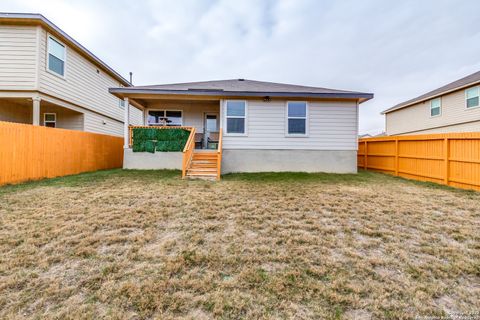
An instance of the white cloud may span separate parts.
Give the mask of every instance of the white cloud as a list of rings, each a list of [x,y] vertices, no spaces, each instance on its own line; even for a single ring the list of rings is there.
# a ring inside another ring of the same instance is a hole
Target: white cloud
[[[473,0],[452,1],[444,0],[417,1],[411,0],[396,2],[376,0],[357,1],[353,0],[333,1],[297,0],[269,1],[191,0],[169,1],[115,1],[3,0],[1,11],[40,12],[125,76],[133,70],[135,84],[152,84],[242,77],[263,80],[373,92],[376,99],[361,105],[360,132],[380,132],[384,127],[384,118],[378,114],[382,110],[479,69],[480,30],[471,26],[476,25],[480,2]]]

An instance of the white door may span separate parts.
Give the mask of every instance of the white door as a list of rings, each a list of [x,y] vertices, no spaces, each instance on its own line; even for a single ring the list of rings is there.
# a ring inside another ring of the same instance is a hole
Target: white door
[[[208,149],[208,138],[210,134],[210,132],[218,132],[219,130],[219,114],[217,113],[205,113],[204,120],[204,147]]]

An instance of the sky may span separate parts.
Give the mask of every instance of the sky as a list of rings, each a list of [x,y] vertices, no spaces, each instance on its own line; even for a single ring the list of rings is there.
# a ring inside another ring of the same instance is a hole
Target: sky
[[[395,1],[373,0],[184,0],[169,1],[157,0],[76,0],[1,0],[0,11],[41,13],[126,78],[131,70],[135,85],[141,85],[242,78],[375,93],[374,99],[360,105],[360,133],[376,134],[384,130],[384,116],[379,113],[392,106],[462,77],[480,70],[480,0],[409,0]]]

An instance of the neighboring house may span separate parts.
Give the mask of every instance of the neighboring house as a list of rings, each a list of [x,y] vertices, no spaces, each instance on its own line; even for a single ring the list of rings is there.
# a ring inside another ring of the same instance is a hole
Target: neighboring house
[[[130,86],[129,82],[89,51],[44,17],[38,14],[0,13],[0,121],[7,121],[115,135],[123,135],[123,102],[107,92],[109,87]],[[130,123],[138,124],[142,122],[140,110],[132,107]]]
[[[382,112],[386,117],[386,135],[421,134],[457,132],[480,132],[480,105],[479,101],[480,89],[480,72],[476,72],[468,76],[453,82],[413,99],[399,104]]]
[[[371,135],[367,133],[368,134],[362,134],[358,135],[359,140],[360,139],[365,138],[369,138],[373,136]]]
[[[353,173],[357,171],[357,145],[359,104],[373,98],[373,94],[239,79],[229,80],[146,86],[111,88],[110,92],[119,98],[125,99],[126,113],[130,102],[143,107],[145,125],[154,126],[158,125],[194,127],[199,134],[196,138],[196,148],[192,158],[210,157],[215,158],[214,154],[209,155],[198,149],[210,147],[208,141],[214,141],[213,148],[223,153],[221,161],[221,173],[235,172],[290,171]],[[165,152],[152,154],[144,153],[133,153],[130,147],[128,129],[126,127],[124,167],[129,168],[156,169],[165,168],[182,168],[181,156]],[[210,170],[199,165],[197,170],[191,167],[186,168],[190,173],[200,175],[202,170],[206,172]]]

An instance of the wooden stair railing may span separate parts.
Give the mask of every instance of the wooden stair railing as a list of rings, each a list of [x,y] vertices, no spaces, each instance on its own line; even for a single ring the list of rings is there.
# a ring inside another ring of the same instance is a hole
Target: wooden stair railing
[[[182,179],[186,177],[187,170],[190,166],[195,146],[195,127],[191,128],[191,129],[189,137],[185,145],[183,152],[182,174]]]
[[[193,151],[191,159],[186,169],[185,174],[187,178],[195,178],[211,180],[220,180],[221,176],[222,147],[222,134],[220,131],[218,139],[217,150],[203,150]]]
[[[220,180],[221,178],[221,170],[222,152],[222,137],[223,131],[221,127],[219,133],[219,138],[217,150],[217,180]]]

